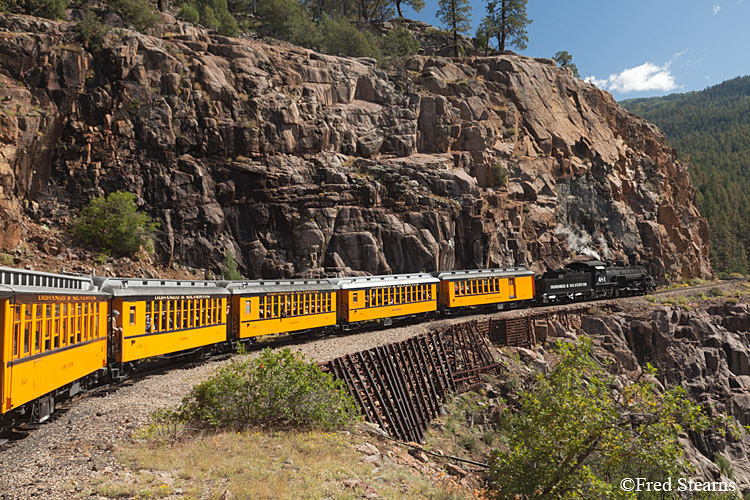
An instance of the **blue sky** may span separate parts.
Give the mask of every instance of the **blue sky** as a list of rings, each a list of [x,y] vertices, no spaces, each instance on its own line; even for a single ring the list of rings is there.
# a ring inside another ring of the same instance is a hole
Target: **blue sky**
[[[735,77],[750,74],[750,0],[528,0],[527,14],[533,21],[528,28],[529,45],[521,54],[536,57],[552,57],[558,50],[568,50],[582,77],[611,92],[617,100],[699,90]],[[405,8],[404,16],[436,25],[440,24],[436,17],[438,0],[426,0],[424,9],[419,14]],[[472,7],[472,34],[485,13],[483,0],[469,0]]]

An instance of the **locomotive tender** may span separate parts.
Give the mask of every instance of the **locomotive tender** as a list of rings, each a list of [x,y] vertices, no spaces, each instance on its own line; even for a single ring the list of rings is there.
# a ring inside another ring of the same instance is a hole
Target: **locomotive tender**
[[[655,287],[644,266],[613,265],[599,261],[570,263],[566,268],[537,275],[524,267],[330,279],[217,281],[108,278],[64,275],[0,267],[0,432],[5,432],[18,422],[43,422],[53,413],[55,404],[99,383],[122,380],[143,361],[166,357],[203,356],[236,348],[237,344],[274,334],[347,330],[376,322],[388,327],[395,321],[413,320],[475,308],[500,309],[646,293]]]

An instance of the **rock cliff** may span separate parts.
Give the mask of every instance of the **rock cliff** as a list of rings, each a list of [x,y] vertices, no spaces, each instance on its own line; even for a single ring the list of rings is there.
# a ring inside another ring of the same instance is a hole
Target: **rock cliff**
[[[725,304],[706,306],[687,311],[680,307],[658,307],[633,310],[606,316],[583,316],[579,330],[593,337],[595,343],[610,359],[624,377],[637,378],[643,375],[642,367],[649,363],[658,369],[658,381],[666,387],[683,386],[690,398],[703,406],[712,417],[722,414],[733,418],[739,426],[750,426],[750,304]],[[700,476],[719,481],[720,471],[715,462],[718,453],[731,463],[735,482],[746,497],[750,492],[750,434],[747,429],[738,429],[739,435],[712,433],[682,437],[686,455],[695,466]],[[560,324],[552,330],[562,330]]]
[[[538,340],[552,342],[576,342],[581,334],[590,337],[593,341],[595,356],[625,385],[644,376],[651,377],[644,369],[649,363],[657,370],[656,381],[657,389],[682,386],[690,399],[700,404],[710,417],[729,416],[728,426],[721,426],[703,434],[683,433],[680,437],[686,458],[696,469],[692,477],[718,482],[723,474],[730,474],[745,498],[750,494],[750,407],[750,304],[708,299],[696,302],[687,307],[668,306],[644,306],[635,301],[622,303],[606,312],[593,307],[587,314],[552,317],[543,323],[537,322],[536,331]],[[718,467],[722,462],[731,464],[731,470]]]
[[[697,211],[688,174],[657,128],[621,109],[610,95],[580,81],[552,61],[509,54],[457,59],[420,54],[408,60],[399,75],[385,74],[372,60],[335,57],[280,43],[228,38],[180,24],[167,16],[154,37],[119,29],[104,49],[84,51],[70,25],[16,16],[0,17],[0,225],[0,246],[7,251],[27,242],[66,260],[64,224],[89,198],[121,189],[137,193],[139,205],[160,221],[156,258],[160,263],[216,268],[226,253],[231,253],[249,277],[287,277],[524,265],[538,271],[565,263],[574,251],[645,262],[659,279],[710,275],[707,224]],[[51,236],[29,242],[29,225],[49,229]]]

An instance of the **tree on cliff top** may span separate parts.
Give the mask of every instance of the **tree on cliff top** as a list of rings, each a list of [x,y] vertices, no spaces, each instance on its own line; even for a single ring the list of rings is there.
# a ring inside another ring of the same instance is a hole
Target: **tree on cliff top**
[[[404,17],[402,12],[401,5],[402,3],[410,6],[414,11],[419,12],[423,9],[425,4],[424,0],[395,0],[395,4],[398,15],[401,19]]]
[[[86,207],[81,210],[81,215],[71,222],[70,231],[79,242],[86,245],[113,255],[122,256],[133,255],[142,248],[149,252],[153,250],[153,235],[159,225],[147,215],[137,209],[134,193],[118,191],[104,197],[93,198]]]
[[[688,399],[683,387],[675,387],[660,394],[656,392],[652,377],[647,376],[628,386],[618,389],[622,385],[592,358],[592,341],[584,341],[576,346],[560,343],[556,346],[561,360],[548,376],[539,379],[534,390],[522,394],[517,412],[506,411],[501,426],[508,439],[506,451],[495,451],[491,457],[489,475],[491,489],[488,499],[558,499],[645,498],[620,489],[622,479],[644,477],[662,481],[672,479],[673,488],[677,488],[677,479],[688,469],[677,435],[688,430],[701,432],[713,424],[721,424],[721,419],[710,420],[698,406]],[[654,375],[650,368],[645,374]]]
[[[553,58],[558,64],[561,67],[569,68],[573,73],[575,77],[579,78],[580,76],[576,65],[572,61],[572,56],[566,51],[558,51]]]
[[[528,42],[526,27],[533,21],[527,18],[526,9],[527,0],[490,0],[487,4],[487,15],[482,22],[487,28],[490,37],[496,37],[499,51],[504,51],[507,46],[514,47],[520,50],[525,50]]]
[[[471,12],[471,7],[467,0],[439,0],[439,8],[437,14],[439,20],[453,33],[453,40],[454,56],[459,57],[458,42],[458,34],[468,32],[470,28]]]

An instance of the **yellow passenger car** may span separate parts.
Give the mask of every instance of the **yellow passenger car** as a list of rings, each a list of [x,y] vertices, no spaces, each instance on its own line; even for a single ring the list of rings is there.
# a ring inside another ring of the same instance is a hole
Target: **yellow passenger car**
[[[0,413],[5,416],[4,421],[19,420],[38,422],[45,420],[53,412],[56,399],[68,397],[78,392],[96,379],[100,369],[106,366],[106,344],[108,303],[106,295],[96,292],[93,282],[88,278],[5,268],[0,268],[0,368]]]
[[[110,346],[110,361],[125,363],[197,349],[227,341],[228,292],[211,281],[105,278],[94,278],[100,290],[111,295],[112,309],[115,324],[110,326],[111,333]]]
[[[335,280],[339,290],[339,317],[341,324],[345,326],[362,322],[378,320],[388,327],[394,318],[417,315],[437,311],[437,291],[438,280],[428,274],[406,274],[348,278],[342,278]]]
[[[220,283],[231,292],[232,308],[232,332],[235,339],[242,340],[265,335],[296,332],[336,326],[336,295],[337,287],[324,279],[319,280],[263,281],[238,281]]]
[[[432,273],[440,282],[440,302],[442,307],[447,310],[454,308],[473,306],[497,305],[497,309],[505,309],[522,305],[533,300],[534,296],[534,273],[523,267],[515,268],[440,272]]]

